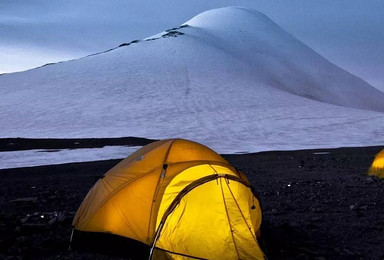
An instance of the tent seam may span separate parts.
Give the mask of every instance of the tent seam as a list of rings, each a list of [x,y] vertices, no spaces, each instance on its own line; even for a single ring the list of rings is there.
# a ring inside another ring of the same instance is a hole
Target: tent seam
[[[233,233],[232,228],[231,222],[230,221],[227,207],[223,190],[222,182],[222,178],[220,178],[220,185],[222,196],[223,202],[225,209],[228,222],[230,230],[230,231],[234,245],[238,258],[239,260],[240,258],[240,257],[236,243]]]
[[[237,207],[239,210],[243,219],[243,220],[247,226],[249,231],[251,234],[253,238],[257,245],[258,245],[257,240],[255,236],[251,231],[251,229],[248,224],[242,212],[240,207],[239,206],[237,201],[234,196],[230,187],[228,183],[227,182],[227,186],[231,194],[231,195],[235,202]],[[253,197],[253,194],[252,195]]]
[[[158,193],[160,181],[161,183],[161,176],[163,171],[166,172],[166,169],[164,169],[164,166],[167,160],[172,146],[175,141],[176,140],[172,140],[167,150],[163,160],[163,166],[162,164],[163,169],[158,178],[158,180],[156,186],[155,191],[152,198],[150,213],[149,217],[147,233],[147,241],[149,238],[152,221],[153,215],[152,217],[154,206],[154,201]],[[156,223],[155,224],[156,226]]]
[[[139,237],[127,220],[127,219],[123,213],[118,207],[117,210],[119,211],[123,218],[125,223],[130,229],[134,235],[138,238],[139,238]],[[116,206],[114,204],[114,207],[116,210]]]

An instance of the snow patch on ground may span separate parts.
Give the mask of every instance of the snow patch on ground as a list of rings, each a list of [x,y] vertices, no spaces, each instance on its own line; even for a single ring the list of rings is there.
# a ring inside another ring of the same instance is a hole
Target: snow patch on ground
[[[40,150],[40,149],[6,152],[0,152],[0,169],[27,167],[46,165],[51,165],[67,163],[92,161],[125,158],[132,153],[142,147],[111,146],[107,146],[102,148],[80,149],[46,150],[48,149]]]

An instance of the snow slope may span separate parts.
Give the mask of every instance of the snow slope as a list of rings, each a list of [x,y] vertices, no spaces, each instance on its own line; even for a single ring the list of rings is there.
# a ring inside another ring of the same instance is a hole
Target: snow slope
[[[0,137],[104,137],[137,136],[152,138],[183,137],[202,142],[221,152],[231,152],[347,146],[374,145],[384,145],[384,94],[363,81],[329,62],[276,25],[264,15],[256,11],[239,7],[228,7],[205,12],[195,17],[181,26],[137,42],[127,44],[106,52],[71,61],[59,63],[19,73],[0,75]]]

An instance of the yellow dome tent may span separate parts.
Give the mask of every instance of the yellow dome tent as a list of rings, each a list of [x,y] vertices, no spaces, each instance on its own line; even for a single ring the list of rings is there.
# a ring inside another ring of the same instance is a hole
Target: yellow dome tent
[[[95,232],[107,233],[139,241],[147,246],[149,259],[265,259],[258,243],[257,238],[261,222],[261,208],[248,179],[214,151],[198,143],[181,139],[171,139],[152,143],[142,148],[119,163],[100,178],[88,193],[77,212],[73,221],[73,226],[76,232]]]
[[[384,150],[380,151],[375,157],[374,161],[373,161],[371,166],[368,172],[369,175],[373,175],[378,177],[380,178],[384,178]]]

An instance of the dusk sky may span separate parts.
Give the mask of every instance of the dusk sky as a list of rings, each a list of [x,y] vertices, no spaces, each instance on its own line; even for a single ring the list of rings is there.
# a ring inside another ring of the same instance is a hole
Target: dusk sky
[[[20,71],[43,65],[47,63],[76,58],[115,47],[124,42],[147,37],[169,28],[180,25],[202,11],[223,6],[238,5],[251,7],[264,13],[283,28],[333,63],[362,78],[377,88],[384,90],[384,1],[380,0],[364,1],[360,0],[350,1],[346,0],[338,1],[330,0],[320,1],[310,0],[245,1],[215,0],[207,1],[197,0],[131,1],[116,0],[106,1],[96,0],[92,1],[78,0],[56,1],[40,0],[5,0],[0,2],[0,73]]]

